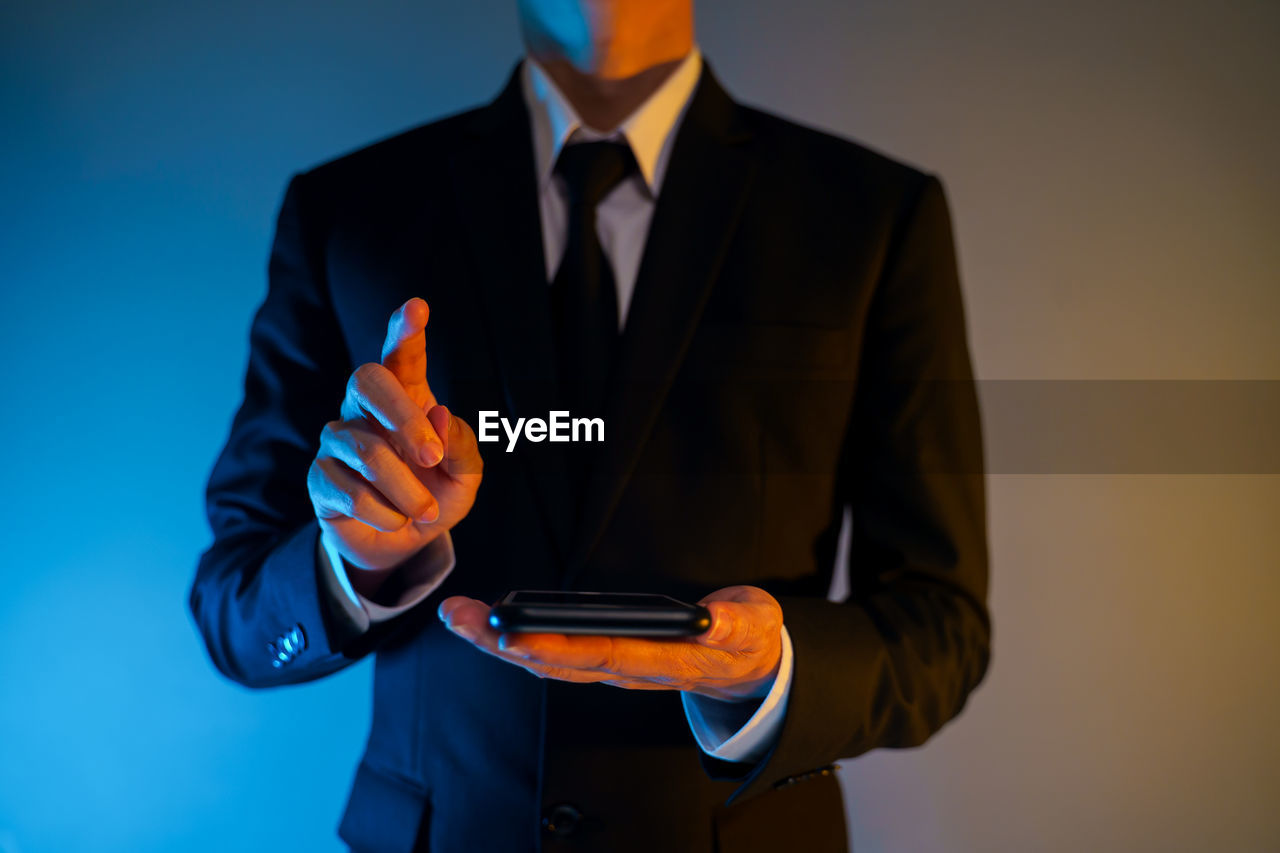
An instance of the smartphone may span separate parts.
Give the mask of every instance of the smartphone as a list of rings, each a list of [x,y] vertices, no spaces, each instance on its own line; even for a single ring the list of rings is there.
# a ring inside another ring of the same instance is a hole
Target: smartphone
[[[489,620],[491,627],[505,633],[525,633],[534,632],[646,637],[686,637],[701,634],[710,627],[710,612],[704,607],[685,603],[664,595],[655,594],[520,590],[509,592],[492,608]]]

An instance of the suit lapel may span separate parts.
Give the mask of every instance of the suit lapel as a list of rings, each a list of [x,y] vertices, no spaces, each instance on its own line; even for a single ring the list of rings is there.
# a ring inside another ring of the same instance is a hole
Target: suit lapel
[[[504,386],[506,417],[543,417],[556,406],[556,371],[538,200],[538,191],[529,121],[521,90],[519,65],[501,95],[491,104],[472,114],[468,140],[454,155],[453,176],[463,226],[478,273],[485,317]],[[563,445],[546,442],[522,454],[548,525],[562,558],[569,553],[574,504],[566,481]]]
[[[581,521],[574,536],[570,574],[580,571],[592,554],[632,473],[686,351],[738,221],[755,169],[754,161],[741,144],[748,135],[738,123],[738,109],[706,66],[677,135],[648,235],[623,336],[616,375],[606,418],[606,443],[588,481]]]

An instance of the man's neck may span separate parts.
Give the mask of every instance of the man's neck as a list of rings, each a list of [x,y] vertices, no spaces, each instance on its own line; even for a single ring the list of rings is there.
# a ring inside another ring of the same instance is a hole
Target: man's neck
[[[683,57],[652,66],[632,76],[620,79],[609,79],[585,73],[575,68],[566,60],[554,57],[537,57],[539,63],[573,107],[584,124],[594,130],[607,131],[615,129],[664,83],[683,61]]]

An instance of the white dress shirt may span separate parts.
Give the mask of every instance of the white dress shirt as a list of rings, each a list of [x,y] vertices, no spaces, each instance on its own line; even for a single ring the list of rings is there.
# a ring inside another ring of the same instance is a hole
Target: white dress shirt
[[[602,199],[596,210],[597,234],[615,275],[619,328],[624,328],[651,220],[678,129],[701,74],[701,54],[696,46],[659,88],[614,130],[600,131],[585,125],[542,67],[529,57],[522,67],[522,87],[531,122],[547,281],[552,281],[567,244],[568,191],[554,167],[562,147],[582,142],[609,140],[628,144],[639,168]],[[681,694],[688,721],[699,747],[709,755],[726,761],[753,762],[764,756],[776,740],[784,718],[793,667],[793,649],[785,626],[782,630],[782,656],[778,674],[764,700],[732,702],[711,699],[686,692]],[[399,570],[408,575],[396,602],[373,602],[354,592],[337,551],[322,537],[321,559],[328,592],[344,615],[361,630],[407,611],[437,588],[456,564],[452,539],[446,534]]]

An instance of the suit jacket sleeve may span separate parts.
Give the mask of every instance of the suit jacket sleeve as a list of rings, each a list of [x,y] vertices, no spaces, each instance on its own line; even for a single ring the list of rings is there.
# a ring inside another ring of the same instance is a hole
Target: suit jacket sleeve
[[[850,596],[840,603],[806,597],[779,597],[796,655],[787,716],[776,745],[764,760],[745,771],[707,758],[712,773],[745,779],[734,799],[748,796],[813,770],[878,747],[918,746],[959,712],[987,669],[990,631],[986,606],[987,558],[981,436],[948,208],[939,181],[923,175],[919,186],[903,206],[868,313],[854,406],[841,468],[841,495],[854,520],[849,558]]]
[[[190,608],[215,666],[228,677],[247,686],[266,686],[312,680],[349,664],[370,645],[356,643],[345,620],[335,618],[319,573],[318,528],[306,488],[306,478],[324,423],[337,416],[351,364],[324,281],[321,236],[306,218],[317,210],[307,199],[306,175],[290,182],[280,212],[268,269],[269,291],[253,322],[243,400],[207,487],[207,513],[214,540],[202,557],[190,593]],[[280,639],[291,639],[283,655]]]

